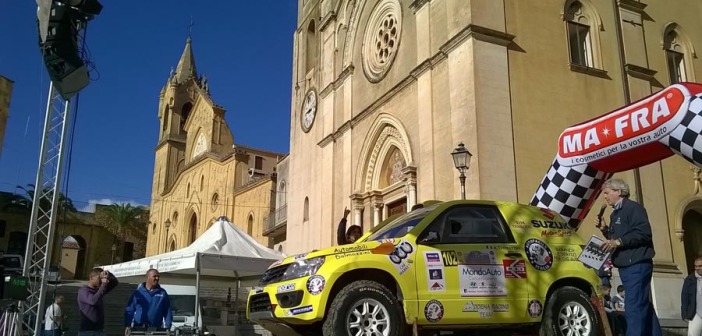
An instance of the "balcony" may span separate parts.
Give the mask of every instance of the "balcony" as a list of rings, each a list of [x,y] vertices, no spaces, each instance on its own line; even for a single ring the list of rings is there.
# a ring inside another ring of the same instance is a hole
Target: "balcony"
[[[263,236],[276,236],[284,232],[285,232],[287,223],[287,204],[278,208],[263,219],[264,225]]]

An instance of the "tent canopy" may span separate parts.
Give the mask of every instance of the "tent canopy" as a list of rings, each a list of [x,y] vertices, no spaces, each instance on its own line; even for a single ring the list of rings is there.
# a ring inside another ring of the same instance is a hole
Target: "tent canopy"
[[[270,265],[276,261],[283,259],[285,255],[262,245],[250,236],[228,221],[226,217],[220,217],[211,227],[189,246],[181,249],[132,261],[101,267],[109,271],[122,281],[130,282],[143,281],[146,273],[150,268],[155,268],[161,273],[168,273],[173,276],[180,277],[184,276],[191,279],[200,271],[200,277],[227,280],[254,278],[260,277]]]

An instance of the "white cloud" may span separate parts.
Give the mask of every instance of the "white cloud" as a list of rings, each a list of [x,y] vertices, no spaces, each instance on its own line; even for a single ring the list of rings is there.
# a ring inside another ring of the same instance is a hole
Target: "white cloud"
[[[87,212],[94,213],[96,204],[106,205],[117,204],[126,204],[128,203],[134,206],[146,206],[133,200],[121,201],[111,199],[107,198],[101,199],[95,199],[89,200],[87,206],[77,209],[82,212]]]

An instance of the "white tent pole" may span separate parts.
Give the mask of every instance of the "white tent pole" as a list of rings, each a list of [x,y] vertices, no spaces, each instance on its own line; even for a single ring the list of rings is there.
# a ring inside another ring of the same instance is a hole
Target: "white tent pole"
[[[195,327],[199,329],[200,331],[199,324],[199,309],[200,303],[199,305],[200,287],[200,275],[201,271],[200,262],[201,253],[198,252],[196,255],[196,284],[195,307]]]

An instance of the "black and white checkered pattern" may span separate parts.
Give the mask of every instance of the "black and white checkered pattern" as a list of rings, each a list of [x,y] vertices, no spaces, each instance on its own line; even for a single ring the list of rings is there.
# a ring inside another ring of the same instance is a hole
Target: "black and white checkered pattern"
[[[680,124],[667,136],[661,139],[660,142],[668,146],[676,153],[680,155],[687,160],[698,167],[702,168],[702,93],[691,97],[689,102],[688,109]]]
[[[591,197],[596,197],[600,190],[602,183],[613,174],[600,171],[586,164],[572,167],[561,166],[556,158],[533,197],[531,203],[531,205],[549,209],[558,213],[574,228],[578,226],[580,221],[584,218],[588,211],[591,204],[589,201]]]

